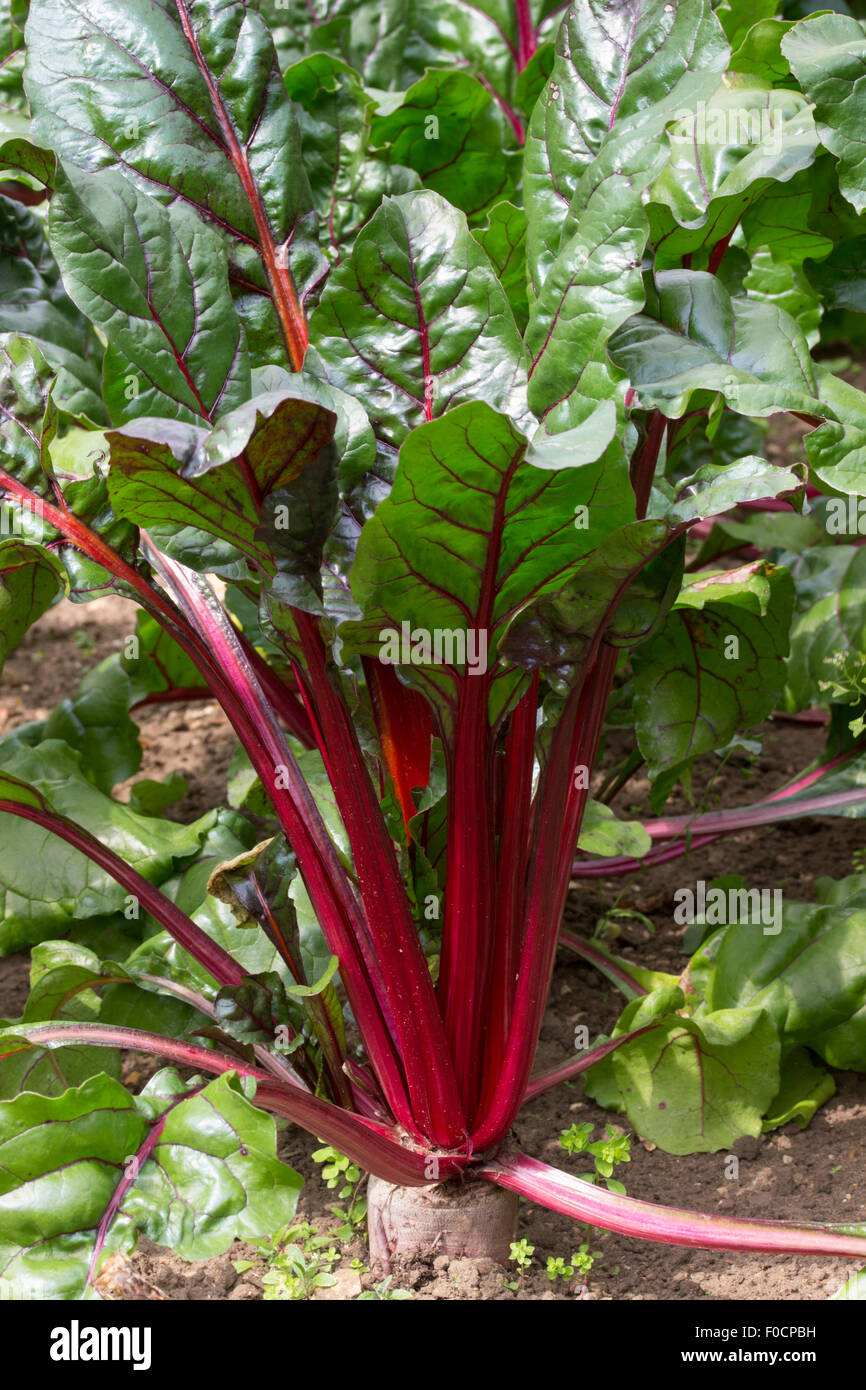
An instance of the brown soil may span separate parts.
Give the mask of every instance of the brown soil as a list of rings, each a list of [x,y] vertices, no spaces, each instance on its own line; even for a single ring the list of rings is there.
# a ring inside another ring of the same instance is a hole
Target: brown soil
[[[716,1253],[667,1248],[597,1231],[590,1236],[591,1249],[601,1252],[584,1289],[548,1281],[546,1256],[568,1256],[586,1237],[582,1227],[542,1208],[521,1203],[520,1234],[536,1247],[531,1269],[521,1276],[488,1262],[431,1257],[394,1270],[393,1285],[411,1290],[415,1299],[611,1299],[615,1300],[824,1299],[853,1271],[844,1260]],[[837,1075],[838,1092],[803,1133],[791,1124],[760,1140],[739,1142],[739,1178],[725,1178],[725,1153],[675,1158],[633,1139],[632,1162],[619,1171],[632,1195],[674,1206],[763,1218],[796,1216],[817,1220],[866,1220],[866,1191],[861,1158],[866,1130],[866,1085],[860,1075]],[[828,817],[730,836],[691,856],[643,874],[640,880],[593,881],[571,895],[569,924],[585,936],[615,899],[644,911],[656,924],[653,938],[639,922],[625,921],[616,949],[644,965],[673,968],[684,961],[678,950],[681,930],[672,925],[672,891],[721,873],[736,872],[763,887],[780,887],[791,897],[812,898],[816,876],[842,877],[852,869],[852,852],[866,843],[865,823]],[[0,692],[0,732],[45,715],[98,659],[118,649],[133,625],[133,609],[121,600],[103,600],[80,608],[65,603],[48,615],[7,663]],[[147,708],[138,713],[145,758],[138,776],[160,777],[177,768],[189,781],[188,793],[171,814],[186,821],[225,799],[225,774],[235,743],[215,704]],[[595,971],[561,952],[540,1043],[538,1065],[553,1065],[572,1053],[575,1024],[586,1023],[591,1035],[610,1030],[623,1002]],[[261,1267],[237,1274],[230,1261],[256,1258],[251,1246],[238,1245],[223,1257],[191,1265],[142,1241],[133,1269],[171,1299],[261,1299]],[[716,778],[704,806],[744,804],[772,791],[821,750],[821,729],[778,723],[767,727],[762,754],[752,766],[744,756],[733,759]],[[555,1088],[526,1107],[515,1126],[520,1145],[529,1153],[579,1173],[585,1165],[563,1154],[558,1134],[576,1121],[592,1120],[600,1127],[616,1118],[582,1097],[579,1083]],[[281,1155],[307,1178],[298,1213],[323,1229],[334,1224],[329,1208],[335,1196],[326,1190],[310,1157],[316,1142],[292,1125],[281,1134]],[[27,959],[21,955],[0,961],[0,1017],[17,1017],[27,993]],[[367,1263],[361,1236],[344,1247],[335,1287],[316,1296],[352,1299],[372,1277],[349,1268],[353,1259]],[[647,784],[637,777],[615,804],[620,815],[646,809]],[[153,1068],[152,1061],[129,1056],[125,1074],[131,1085],[140,1084]],[[674,798],[670,814],[689,809]]]

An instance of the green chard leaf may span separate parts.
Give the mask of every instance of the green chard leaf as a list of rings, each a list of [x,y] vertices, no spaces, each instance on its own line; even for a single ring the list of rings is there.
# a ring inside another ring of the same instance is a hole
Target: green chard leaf
[[[805,604],[797,614],[791,628],[791,645],[787,668],[787,707],[797,710],[832,703],[828,691],[834,680],[842,678],[846,663],[853,662],[856,668],[862,667],[866,645],[866,603],[863,598],[866,579],[866,551],[850,546],[834,546],[821,566],[819,550],[812,564],[811,584],[815,587],[813,600]]]
[[[866,210],[866,161],[863,149],[862,132],[866,95],[863,67],[866,56],[866,34],[861,23],[849,16],[838,14],[817,14],[798,23],[782,38],[781,48],[806,96],[815,105],[815,120],[822,143],[838,160],[839,185],[843,194],[858,211]]]
[[[826,484],[832,492],[859,495],[866,494],[866,394],[856,386],[825,370],[818,374],[818,389],[822,405],[816,413],[831,417],[806,437],[806,450],[817,482]]]
[[[70,297],[107,338],[109,349],[105,370],[106,403],[116,423],[140,416],[163,415],[189,422],[208,421],[218,405],[223,411],[246,400],[250,391],[250,371],[241,329],[232,303],[224,250],[216,233],[181,204],[170,212],[118,173],[85,174],[60,167],[51,207],[51,242]]]
[[[643,313],[627,321],[611,338],[608,349],[612,362],[628,375],[644,406],[655,406],[671,419],[685,414],[695,391],[720,392],[729,407],[744,415],[763,416],[785,410],[813,412],[820,408],[814,372],[806,341],[796,321],[775,304],[730,295],[717,277],[704,272],[671,269],[656,276],[658,318]]]
[[[683,257],[730,235],[748,209],[768,188],[770,179],[785,182],[812,164],[818,143],[809,104],[799,93],[738,85],[719,88],[708,102],[672,123],[667,131],[672,155],[650,190],[650,217],[657,269],[679,265]]]
[[[365,616],[360,623],[344,623],[339,632],[347,648],[398,663],[404,678],[420,685],[434,699],[445,722],[450,721],[457,680],[490,678],[499,689],[492,706],[500,708],[520,674],[507,664],[497,669],[501,637],[511,618],[534,595],[564,582],[578,558],[633,515],[633,500],[625,484],[624,464],[616,458],[577,468],[534,468],[532,446],[511,421],[481,401],[451,409],[445,416],[415,430],[402,447],[394,488],[363,531],[352,576],[353,593]],[[423,643],[407,656],[408,637],[417,630]],[[437,657],[434,635],[448,641]],[[578,526],[577,512],[589,518],[587,527]]]
[[[364,91],[359,75],[343,61],[326,53],[315,52],[289,67],[284,76],[288,93],[295,103],[302,136],[304,165],[320,221],[320,233],[323,251],[335,265],[348,253],[360,229],[378,207],[385,196],[407,192],[420,185],[416,170],[397,162],[393,151],[374,151],[371,121],[376,99]]]
[[[105,483],[97,461],[102,457],[101,434],[73,429],[77,447],[69,451],[56,435],[62,419],[52,399],[55,376],[36,343],[13,334],[0,336],[0,469],[27,491],[26,497],[1,482],[3,530],[33,543],[50,545],[52,555],[60,560],[66,572],[69,597],[81,603],[111,591],[129,596],[133,591],[102,566],[59,537],[45,514],[45,503],[56,505],[59,489],[67,509],[125,558],[130,560],[137,531],[125,521],[119,521],[109,508]],[[55,468],[54,449],[59,450]]]
[[[0,196],[0,330],[30,336],[58,376],[53,395],[57,403],[71,413],[83,414],[100,424],[106,420],[101,391],[102,346],[88,321],[71,300],[60,280],[60,271],[49,248],[41,219],[33,212],[11,199]]]
[[[653,1024],[650,1031],[624,1045],[588,1074],[588,1094],[598,1094],[602,1103],[623,1111],[639,1134],[673,1155],[727,1149],[742,1135],[759,1136],[763,1113],[779,1089],[780,1044],[773,1020],[765,1009],[758,1007],[726,1008],[689,1018],[683,1010],[685,999],[682,989],[667,982],[627,1005],[617,1022],[613,1037]]]
[[[684,587],[659,632],[634,651],[635,691],[634,709],[638,740],[652,775],[726,745],[737,731],[759,724],[781,699],[794,588],[788,572],[761,561],[740,568],[692,578]]]
[[[6,799],[32,798],[29,803],[39,805],[43,798],[55,812],[72,818],[130,864],[149,881],[159,884],[167,879],[182,861],[194,857],[217,813],[211,811],[190,826],[137,815],[127,806],[111,799],[88,780],[81,766],[81,756],[60,741],[47,739],[33,748],[13,741],[0,744],[0,767],[7,782],[0,781],[0,796]],[[6,813],[0,855],[0,951],[5,953],[49,937],[62,935],[81,919],[122,911],[129,905],[125,889],[74,847],[58,839],[52,840],[50,855],[42,854],[47,832],[31,822]],[[41,864],[38,876],[31,871],[34,863]]]
[[[132,1251],[141,1233],[157,1244],[171,1245],[184,1259],[203,1259],[222,1253],[235,1240],[261,1237],[293,1218],[302,1179],[276,1158],[274,1121],[252,1105],[237,1077],[230,1073],[208,1083],[184,1082],[170,1069],[155,1075],[140,1096],[133,1097],[116,1081],[103,1075],[55,1098],[26,1093],[0,1106],[0,1209],[3,1213],[0,1268],[15,1298],[74,1299],[88,1296],[88,1276],[95,1254],[95,1275],[105,1254],[115,1250]]]
[[[523,347],[506,295],[481,247],[470,233],[464,217],[436,193],[424,191],[387,199],[357,238],[350,258],[333,273],[311,322],[311,336],[325,380],[364,401],[377,437],[397,448],[410,430],[467,400],[483,399],[495,408],[519,409]]]
[[[683,566],[683,545],[675,545],[676,529],[663,520],[647,520],[620,527],[575,564],[550,593],[532,600],[512,621],[503,644],[504,654],[522,666],[540,669],[558,693],[564,694],[580,677],[588,653],[601,628],[608,644],[630,647],[645,639],[659,626],[680,588]]]
[[[387,111],[373,116],[372,137],[377,145],[389,144],[392,158],[416,171],[424,183],[472,219],[481,217],[496,201],[513,197],[519,176],[520,151],[516,135],[500,105],[478,79],[463,71],[430,70],[403,95],[402,103],[395,107],[389,100]]]
[[[513,314],[521,332],[525,331],[529,311],[526,280],[526,222],[524,210],[508,202],[496,204],[488,213],[486,225],[472,232],[487,256],[505,290]]]
[[[28,630],[50,607],[60,592],[66,588],[66,575],[61,564],[45,548],[11,539],[0,541],[0,671],[11,652],[18,646]]]
[[[197,558],[196,568],[211,569],[210,537],[215,536],[254,562],[273,569],[266,542],[259,530],[261,504],[271,499],[288,509],[287,521],[291,519],[294,486],[308,468],[321,466],[326,474],[333,471],[330,450],[336,416],[320,403],[324,393],[314,381],[308,390],[300,377],[289,393],[279,391],[257,396],[224,415],[210,432],[196,425],[165,419],[144,419],[106,435],[110,449],[109,495],[117,513],[144,526],[189,527],[202,533],[197,557],[189,532],[182,537],[188,563]]]
[[[825,1069],[814,1064],[807,1049],[797,1047],[782,1057],[781,1082],[779,1092],[768,1108],[763,1125],[764,1131],[770,1131],[792,1121],[797,1123],[800,1128],[806,1128],[819,1108],[836,1093],[835,1079]]]
[[[32,0],[28,25],[26,82],[35,139],[53,149],[65,163],[92,172],[118,168],[142,190],[167,205],[182,203],[220,232],[234,273],[253,290],[239,286],[238,309],[249,337],[271,359],[279,350],[279,325],[325,269],[317,244],[311,192],[301,160],[300,135],[266,24],[241,0],[136,0],[135,9],[117,0],[104,0],[85,12],[71,0]]]
[[[708,988],[707,1001],[709,1008],[761,1007],[771,1013],[784,1040],[809,1047],[831,1065],[858,1070],[866,1070],[866,897],[861,889],[841,902],[819,905],[783,901],[781,930],[773,934],[740,926],[724,933]]]
[[[567,11],[557,39],[555,62],[546,88],[534,110],[526,142],[524,181],[529,234],[528,259],[530,278],[537,294],[573,226],[570,209],[581,177],[608,143],[624,140],[625,157],[632,161],[640,144],[647,151],[673,116],[710,97],[718,84],[729,53],[721,27],[706,0],[649,0],[627,0],[613,9],[603,0],[577,0]]]

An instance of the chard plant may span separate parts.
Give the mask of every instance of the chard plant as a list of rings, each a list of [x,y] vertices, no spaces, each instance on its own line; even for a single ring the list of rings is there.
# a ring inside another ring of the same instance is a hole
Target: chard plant
[[[839,336],[858,342],[866,200],[862,155],[864,25],[835,12],[797,20],[741,0],[491,0],[422,6],[367,0],[34,0],[11,7],[4,30],[0,317],[0,493],[9,522],[0,545],[0,659],[57,600],[119,596],[131,602],[130,639],[51,714],[0,739],[2,950],[32,948],[32,995],[0,1036],[0,1272],[18,1297],[91,1298],[104,1257],[147,1237],[196,1259],[291,1225],[301,1179],[277,1159],[273,1116],[297,1124],[352,1163],[395,1186],[517,1193],[589,1225],[683,1246],[864,1256],[866,1233],[851,1224],[777,1223],[667,1209],[577,1178],[516,1149],[510,1131],[524,1101],[591,1068],[593,1094],[672,1152],[722,1149],[820,1092],[812,1057],[865,1069],[862,885],[829,886],[823,907],[792,907],[778,937],[709,923],[682,978],[640,970],[569,936],[630,998],[611,1036],[541,1074],[532,1070],[576,854],[578,875],[634,869],[744,825],[821,812],[862,813],[864,768],[857,730],[864,645],[863,550],[824,524],[831,503],[860,497],[866,398],[819,350]],[[773,713],[829,708],[827,753],[779,796],[740,811],[627,823],[590,793],[598,768],[611,795],[645,768],[657,818],[674,788]],[[226,806],[185,825],[164,818],[183,786],[142,780],[126,802],[112,794],[141,764],[136,708],[205,697],[217,700],[238,742]],[[786,412],[807,425],[808,465],[781,466],[764,456],[766,420]],[[153,1053],[168,1064],[136,1095],[120,1081],[121,1052]],[[632,752],[602,769],[607,731],[626,730]],[[818,994],[814,961],[835,983]]]

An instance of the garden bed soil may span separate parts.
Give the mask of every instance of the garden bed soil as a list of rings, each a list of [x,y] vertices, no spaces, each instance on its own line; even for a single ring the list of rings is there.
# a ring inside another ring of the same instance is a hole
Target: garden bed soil
[[[546,1257],[567,1256],[585,1239],[585,1229],[543,1208],[521,1203],[519,1232],[536,1248],[531,1268],[521,1276],[488,1262],[430,1256],[393,1269],[393,1283],[418,1299],[823,1300],[856,1268],[842,1259],[713,1252],[663,1247],[595,1230],[589,1238],[592,1250],[601,1252],[584,1288],[548,1280]],[[664,1204],[743,1217],[865,1221],[866,1193],[862,1156],[866,1147],[866,1077],[836,1073],[837,1093],[803,1132],[792,1124],[760,1139],[739,1141],[739,1176],[730,1178],[726,1153],[673,1157],[634,1138],[631,1163],[618,1171],[630,1194]],[[678,861],[647,871],[638,882],[593,880],[572,893],[566,914],[571,928],[586,936],[613,902],[637,908],[654,922],[654,936],[637,920],[624,920],[615,948],[629,959],[658,968],[682,969],[681,932],[672,922],[674,890],[735,871],[753,885],[782,889],[788,898],[812,898],[816,877],[851,873],[853,852],[866,843],[864,823],[826,817],[735,834]],[[6,664],[0,695],[0,733],[47,714],[97,660],[119,649],[133,626],[133,607],[117,598],[79,606],[65,603],[48,614]],[[149,707],[137,712],[145,752],[140,776],[160,778],[179,769],[190,783],[185,798],[170,810],[174,819],[189,820],[224,800],[226,771],[234,748],[233,737],[215,703]],[[224,1256],[192,1265],[143,1241],[132,1261],[132,1273],[146,1282],[133,1297],[244,1300],[262,1298],[261,1267],[237,1273],[231,1261],[256,1258],[251,1247],[239,1244]],[[586,1024],[591,1036],[610,1031],[624,1001],[596,972],[561,950],[540,1042],[538,1065],[550,1066],[573,1054],[575,1025]],[[774,721],[765,728],[762,752],[754,762],[737,754],[716,776],[705,807],[741,805],[771,792],[821,751],[821,728]],[[527,1105],[515,1124],[519,1145],[531,1154],[579,1174],[586,1164],[563,1153],[557,1136],[573,1123],[592,1120],[598,1127],[618,1119],[583,1097],[580,1083],[559,1086]],[[336,1195],[327,1191],[310,1156],[317,1143],[303,1131],[290,1125],[280,1135],[280,1154],[307,1179],[298,1213],[323,1229],[334,1222],[328,1208]],[[21,954],[0,961],[0,1016],[16,1018],[27,995],[27,958]],[[352,1299],[373,1277],[350,1268],[353,1258],[366,1263],[362,1238],[344,1247],[335,1286],[317,1297]],[[647,784],[637,777],[614,804],[620,816],[646,811]],[[124,1067],[128,1084],[139,1086],[157,1068],[153,1059],[129,1054]],[[676,796],[669,805],[671,815],[690,808]]]

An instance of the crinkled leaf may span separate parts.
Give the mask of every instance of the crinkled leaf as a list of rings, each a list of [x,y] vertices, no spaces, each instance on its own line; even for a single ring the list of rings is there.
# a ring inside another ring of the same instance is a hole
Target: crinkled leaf
[[[404,678],[417,682],[436,700],[444,719],[449,719],[458,679],[479,679],[494,666],[502,633],[513,615],[538,592],[562,579],[580,556],[633,515],[633,503],[620,460],[544,472],[532,466],[530,445],[514,424],[482,402],[469,403],[414,431],[402,448],[394,488],[363,532],[352,577],[353,593],[365,615],[363,622],[343,624],[341,635],[347,646],[401,665]],[[406,662],[401,639],[417,630],[426,641]],[[438,662],[433,644],[436,634],[448,634],[449,647],[441,646]],[[586,510],[591,524],[581,529],[574,516]],[[507,669],[502,672],[506,686],[514,678]]]
[[[806,258],[820,259],[830,252],[834,244],[858,230],[856,214],[839,195],[832,158],[825,154],[808,169],[796,174],[788,182],[771,184],[758,201],[745,210],[742,225],[746,249],[750,255],[765,245],[776,259],[800,266]]]
[[[631,135],[647,149],[661,136],[665,123],[679,111],[711,97],[730,53],[722,31],[706,0],[625,0],[613,7],[603,0],[579,0],[569,7],[557,38],[555,62],[547,86],[534,109],[526,144],[524,181],[528,223],[528,261],[532,283],[538,292],[559,251],[564,231],[571,235],[569,210],[580,178],[608,141]]]
[[[107,658],[85,676],[74,696],[61,701],[46,720],[37,726],[39,740],[61,740],[82,757],[81,767],[87,777],[103,792],[109,793],[115,785],[138,771],[142,755],[138,727],[129,716],[129,708],[139,691],[124,670],[119,657]]]
[[[217,234],[181,204],[170,212],[118,173],[83,174],[72,167],[59,171],[51,208],[51,243],[71,299],[106,336],[110,350],[106,363],[106,402],[114,422],[155,414],[191,422],[208,421],[216,409],[229,410],[249,398],[250,370],[240,325],[232,303],[224,251]]]
[[[720,87],[709,101],[673,122],[668,129],[671,156],[650,190],[650,224],[657,268],[680,265],[682,258],[729,236],[747,210],[767,189],[770,180],[785,182],[812,164],[818,140],[808,104],[800,93],[737,85],[731,88]]]
[[[350,259],[333,273],[311,322],[311,336],[326,380],[363,400],[377,436],[398,446],[412,428],[469,399],[483,399],[495,408],[515,406],[523,353],[522,343],[504,291],[480,246],[469,232],[464,216],[435,193],[426,191],[388,198],[357,238]]]
[[[822,143],[838,160],[839,184],[844,195],[860,212],[866,208],[866,160],[864,156],[862,133],[866,100],[866,85],[863,72],[866,55],[866,34],[861,23],[846,14],[813,15],[796,25],[781,39],[782,50],[808,99],[815,104],[815,120]]]
[[[300,1176],[277,1158],[274,1120],[250,1103],[249,1092],[232,1073],[218,1077],[197,1094],[184,1098],[187,1083],[168,1070],[154,1077],[136,1103],[148,1107],[152,1116],[167,1115],[151,1160],[142,1165],[136,1181],[122,1201],[113,1238],[116,1245],[120,1232],[139,1230],[155,1243],[171,1247],[184,1259],[205,1259],[223,1253],[235,1239],[257,1239],[292,1220],[302,1184]],[[180,1103],[168,1108],[178,1098]]]
[[[526,223],[524,210],[507,201],[496,205],[488,213],[486,225],[472,232],[490,261],[505,290],[515,320],[521,332],[525,331],[529,311],[527,294],[525,242],[526,238]]]
[[[137,530],[110,512],[104,479],[95,464],[101,450],[84,447],[89,437],[98,445],[103,436],[80,430],[74,432],[83,445],[76,451],[77,461],[65,455],[55,471],[51,450],[58,446],[57,431],[61,418],[51,398],[55,375],[35,343],[12,333],[0,337],[0,468],[33,494],[32,499],[20,499],[10,493],[3,502],[4,512],[12,515],[11,529],[19,538],[48,544],[67,570],[70,597],[78,603],[111,592],[128,595],[132,592],[101,565],[58,537],[44,515],[44,501],[56,505],[58,485],[68,509],[125,558],[130,558]]]
[[[622,378],[612,367],[604,349],[611,335],[645,304],[641,262],[649,231],[642,193],[664,163],[665,153],[659,143],[635,140],[626,151],[609,145],[587,171],[573,195],[569,225],[576,229],[564,241],[531,307],[526,339],[529,360],[528,403],[550,433],[579,428],[585,432],[604,424],[594,447],[598,457],[613,437],[617,415],[611,404]]]
[[[826,483],[833,490],[840,493],[866,494],[866,393],[842,378],[823,370],[818,377],[819,394],[825,407],[820,413],[832,416],[806,437],[806,451],[817,481]]]
[[[745,501],[774,497],[787,497],[802,489],[805,480],[797,469],[776,466],[757,456],[749,455],[730,463],[702,465],[694,474],[681,479],[669,490],[660,485],[651,497],[650,515],[658,513],[671,522],[684,522],[725,512]]]
[[[72,413],[83,414],[100,423],[106,419],[102,398],[101,377],[103,350],[94,330],[65,292],[57,265],[47,243],[43,222],[35,213],[13,200],[0,196],[0,326],[3,332],[16,332],[33,338],[58,377],[54,395],[58,403]]]
[[[804,269],[772,255],[768,247],[759,247],[752,255],[750,268],[743,281],[743,287],[752,298],[775,304],[798,322],[807,344],[813,348],[820,338],[820,325],[825,306],[821,297],[811,284]]]
[[[140,988],[135,972],[112,960],[104,961],[86,946],[66,940],[52,940],[34,946],[31,958],[31,991],[22,1015],[22,1024],[67,1017],[84,1023],[97,1020],[141,1028],[174,1037],[182,1035],[197,1012],[190,1004],[145,983]]]
[[[237,277],[260,292],[241,291],[239,307],[252,339],[274,352],[277,320],[266,295],[275,296],[279,308],[288,293],[286,263],[301,293],[322,273],[322,260],[315,242],[311,193],[302,165],[298,125],[279,70],[272,39],[262,19],[240,0],[134,0],[99,0],[83,9],[71,0],[33,0],[27,31],[27,88],[36,140],[91,173],[103,168],[119,168],[140,187],[168,205],[181,201],[221,232]]]
[[[324,253],[336,264],[348,253],[360,228],[377,209],[383,197],[410,191],[419,185],[418,174],[393,159],[371,151],[370,115],[376,100],[362,89],[358,74],[342,60],[323,52],[313,52],[287,69],[285,77],[287,91],[295,103],[302,136],[304,166],[320,221],[320,234]]]
[[[78,1298],[82,1294],[96,1228],[123,1173],[123,1163],[144,1141],[149,1124],[120,1083],[106,1076],[96,1076],[54,1098],[28,1093],[0,1104],[0,1209],[3,1213],[0,1270],[20,1298]]]

